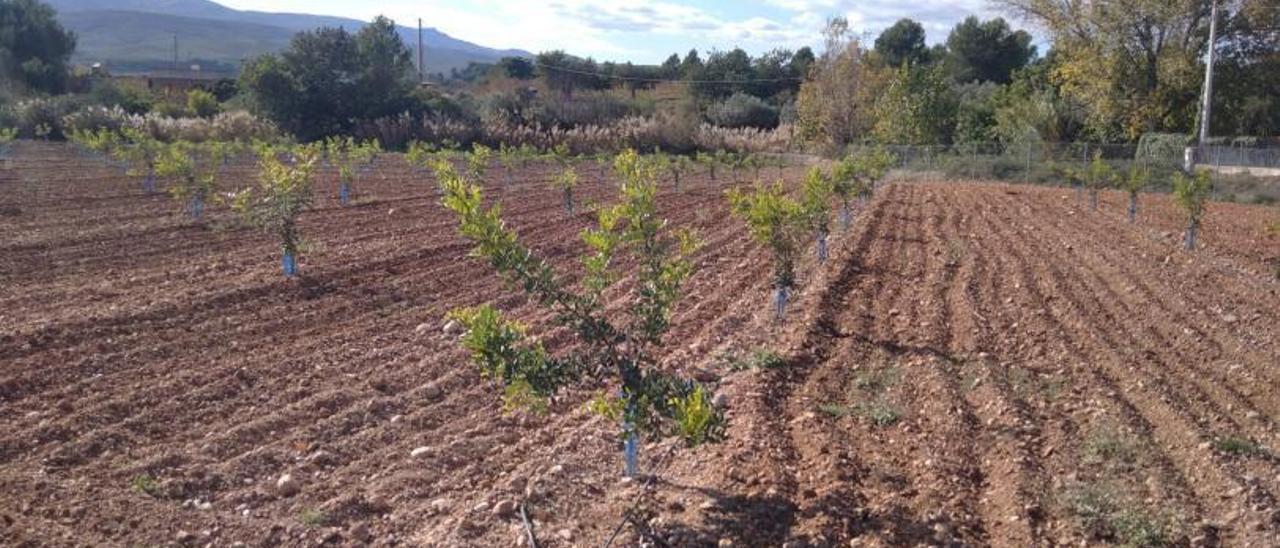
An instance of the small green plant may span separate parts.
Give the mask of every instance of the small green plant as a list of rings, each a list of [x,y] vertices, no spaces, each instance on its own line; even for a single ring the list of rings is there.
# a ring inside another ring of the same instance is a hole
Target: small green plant
[[[901,412],[896,408],[882,401],[876,400],[862,403],[857,406],[857,413],[877,427],[885,427],[890,426],[898,422],[901,417]]]
[[[1171,542],[1174,531],[1173,525],[1166,519],[1153,513],[1142,510],[1130,497],[1123,496],[1120,488],[1108,483],[1091,483],[1070,489],[1065,495],[1065,506],[1079,521],[1086,534],[1093,540],[1114,543],[1129,547],[1153,547],[1166,546]]]
[[[563,194],[565,214],[569,217],[573,217],[575,205],[573,193],[579,182],[577,171],[572,165],[566,165],[561,172],[552,181],[553,187],[560,190]]]
[[[1114,425],[1107,424],[1094,429],[1087,434],[1082,447],[1083,460],[1088,463],[1106,465],[1113,468],[1126,468],[1137,463],[1142,452],[1142,448],[1137,440],[1131,435],[1127,434]]]
[[[1215,439],[1213,442],[1214,449],[1222,453],[1239,456],[1248,456],[1257,454],[1261,452],[1260,446],[1250,440],[1234,436],[1228,436]]]
[[[1195,174],[1189,177],[1179,173],[1174,175],[1173,184],[1173,193],[1175,202],[1187,215],[1188,223],[1184,238],[1184,245],[1187,250],[1195,250],[1197,238],[1206,209],[1207,201],[1212,191],[1212,184],[1207,170],[1198,170]]]
[[[690,170],[692,162],[688,156],[676,154],[674,155],[662,155],[662,165],[671,177],[674,191],[678,193],[681,192],[681,188],[682,175]]]
[[[306,527],[315,528],[323,526],[328,522],[328,516],[322,511],[318,509],[309,509],[301,512],[300,516],[300,520]]]
[[[735,371],[762,369],[776,369],[785,366],[785,361],[779,354],[772,350],[766,349],[756,349],[744,356],[736,353],[730,353],[722,356],[721,359],[727,363],[729,369]]]
[[[130,483],[130,487],[133,491],[155,497],[159,495],[160,487],[159,481],[153,476],[146,474],[140,474],[132,479]]]
[[[258,186],[239,191],[232,196],[232,209],[249,223],[277,236],[280,240],[282,248],[282,266],[285,277],[291,277],[297,274],[297,257],[300,250],[301,240],[296,219],[313,202],[312,177],[320,155],[320,149],[310,146],[298,147],[287,155],[291,161],[281,161],[282,152],[267,145],[258,148],[259,164]]]
[[[774,293],[774,316],[777,321],[783,320],[791,290],[796,286],[795,267],[797,245],[805,228],[805,209],[799,202],[787,196],[781,182],[772,185],[758,184],[754,191],[744,192],[734,188],[726,192],[733,214],[745,222],[753,238],[770,249],[774,265],[773,283]]]
[[[118,141],[106,135],[114,135],[112,132],[89,138],[89,146],[110,148],[118,159],[126,163],[126,175],[133,177],[143,177],[143,191],[154,192],[156,188],[157,167],[161,153],[165,150],[165,145],[153,139],[148,135],[140,131],[129,128],[124,128]]]
[[[1096,211],[1098,209],[1099,195],[1100,190],[1114,185],[1114,171],[1108,163],[1102,159],[1101,150],[1094,154],[1093,159],[1089,165],[1084,178],[1084,182],[1088,190],[1091,209]]]
[[[515,167],[519,160],[522,150],[509,146],[505,143],[501,143],[498,149],[497,155],[499,163],[503,169],[504,183],[504,190],[512,186],[514,182],[513,177]]]
[[[208,197],[212,195],[216,188],[216,168],[205,147],[187,142],[178,142],[162,146],[156,159],[155,174],[170,180],[168,191],[175,200],[184,205],[192,218],[198,220],[202,219]]]
[[[411,168],[420,169],[428,169],[432,164],[435,159],[436,148],[432,144],[414,140],[409,143],[404,157],[407,163]]]
[[[693,267],[690,258],[698,245],[690,232],[672,231],[656,212],[656,171],[633,151],[625,151],[615,164],[627,175],[620,183],[621,202],[598,210],[596,227],[582,232],[588,251],[581,261],[585,273],[577,290],[544,260],[520,242],[515,232],[504,225],[499,206],[483,207],[482,189],[445,163],[435,165],[444,194],[443,204],[458,215],[461,234],[475,244],[473,255],[487,260],[497,271],[544,306],[554,311],[557,322],[571,330],[582,343],[582,348],[558,357],[544,351],[539,343],[529,341],[521,325],[505,320],[489,305],[457,310],[449,315],[466,329],[462,341],[479,368],[503,385],[507,404],[545,400],[562,387],[591,379],[616,383],[616,395],[605,395],[593,408],[619,411],[627,475],[636,475],[639,434],[680,434],[691,446],[723,437],[723,414],[712,406],[699,384],[662,371],[655,358],[670,324],[671,312]],[[606,314],[602,294],[620,278],[615,259],[626,252],[634,258],[633,288],[629,293],[628,320],[620,324]]]
[[[1149,185],[1151,176],[1149,169],[1144,166],[1132,166],[1127,173],[1120,181],[1123,190],[1127,191],[1128,197],[1128,219],[1130,223],[1135,223],[1138,210],[1138,203],[1139,193]]]
[[[839,418],[851,415],[854,413],[854,409],[842,404],[834,403],[825,403],[818,406],[819,411],[833,418]]]
[[[873,394],[882,392],[899,381],[901,376],[901,371],[895,367],[888,367],[886,368],[861,371],[854,375],[854,386],[859,389]]]

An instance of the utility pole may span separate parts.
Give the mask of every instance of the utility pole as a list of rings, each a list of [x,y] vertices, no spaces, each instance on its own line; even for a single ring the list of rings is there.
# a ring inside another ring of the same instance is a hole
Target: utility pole
[[[423,36],[422,19],[418,18],[418,33],[417,37],[418,41],[418,69],[419,85],[424,84],[425,80],[424,52],[423,47]]]
[[[1197,155],[1202,154],[1204,147],[1208,144],[1211,122],[1214,68],[1216,53],[1216,33],[1218,14],[1218,0],[1213,0],[1211,9],[1210,28],[1208,43],[1208,53],[1206,63],[1205,79],[1202,94],[1201,114],[1196,153],[1185,155],[1186,171],[1192,171]]]

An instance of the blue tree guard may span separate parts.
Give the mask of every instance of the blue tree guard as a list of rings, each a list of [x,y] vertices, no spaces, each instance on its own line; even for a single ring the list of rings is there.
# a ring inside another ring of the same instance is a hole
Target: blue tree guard
[[[150,193],[155,192],[156,188],[155,179],[155,175],[154,171],[149,171],[144,179],[143,184],[143,188],[145,192]]]
[[[784,319],[786,309],[789,297],[789,288],[785,286],[775,288],[774,296],[775,318],[776,320],[780,321]]]
[[[1198,223],[1193,222],[1188,225],[1185,235],[1185,246],[1187,250],[1193,250],[1196,248],[1196,244],[1198,228]]]
[[[294,277],[297,273],[296,257],[294,253],[287,251],[283,252],[282,262],[283,272],[286,277]]]
[[[850,226],[852,215],[850,206],[848,204],[844,204],[841,209],[840,218],[841,225],[843,230],[847,230]]]
[[[828,257],[827,235],[825,231],[818,231],[816,238],[816,242],[817,256],[819,263],[825,263]]]
[[[627,436],[624,442],[624,464],[625,468],[624,472],[627,477],[636,477],[638,470],[638,439],[633,426],[626,425]]]
[[[340,203],[343,205],[348,205],[350,200],[350,188],[349,183],[343,182],[340,187]]]
[[[1137,200],[1136,196],[1131,195],[1130,197],[1128,211],[1128,219],[1130,223],[1136,222],[1137,204]]]
[[[201,219],[204,208],[203,196],[197,195],[192,197],[189,206],[189,211],[192,218],[197,220]]]

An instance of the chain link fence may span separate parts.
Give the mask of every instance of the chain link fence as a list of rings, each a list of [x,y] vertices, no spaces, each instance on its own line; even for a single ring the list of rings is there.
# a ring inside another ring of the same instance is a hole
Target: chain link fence
[[[1186,150],[1143,151],[1137,144],[1060,143],[1037,142],[1008,144],[991,142],[947,145],[886,145],[896,159],[895,169],[902,175],[945,180],[990,180],[1051,185],[1067,185],[1067,170],[1084,171],[1096,155],[1106,161],[1117,172],[1123,173],[1133,166],[1143,166],[1152,172],[1152,191],[1169,191],[1174,173],[1182,172]],[[1280,148],[1270,148],[1215,145],[1189,150],[1198,160],[1195,167],[1208,169],[1215,184],[1217,199],[1269,203],[1280,200]],[[863,146],[852,146],[848,152],[857,152]]]

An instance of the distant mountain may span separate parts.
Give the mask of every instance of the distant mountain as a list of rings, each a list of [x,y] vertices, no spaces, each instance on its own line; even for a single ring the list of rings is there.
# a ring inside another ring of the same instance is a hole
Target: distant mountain
[[[327,26],[356,31],[366,23],[354,19],[306,14],[274,13],[235,10],[208,0],[44,0],[57,10],[62,25],[78,34],[77,62],[104,62],[110,68],[130,70],[169,66],[173,58],[173,35],[177,36],[180,63],[199,62],[225,67],[236,66],[244,59],[264,53],[284,50],[295,32]],[[423,28],[423,39],[427,72],[434,73],[464,68],[469,62],[492,62],[504,56],[533,57],[528,51],[488,48],[451,37],[433,28]],[[417,29],[399,25],[399,33],[416,57]]]

